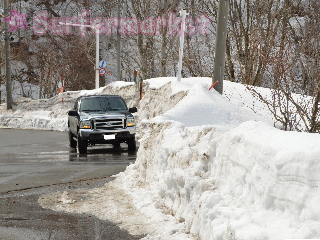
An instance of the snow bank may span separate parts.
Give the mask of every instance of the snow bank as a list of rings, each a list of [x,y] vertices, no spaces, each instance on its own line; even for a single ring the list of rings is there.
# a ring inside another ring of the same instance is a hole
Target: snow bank
[[[119,174],[118,179],[128,191],[135,189],[137,197],[140,190],[137,186],[148,189],[160,208],[174,216],[179,221],[185,223],[186,232],[200,236],[200,239],[258,239],[313,238],[319,237],[319,226],[320,208],[317,203],[320,197],[319,185],[320,155],[320,135],[312,134],[280,131],[264,123],[251,121],[242,124],[226,133],[217,132],[215,128],[207,127],[199,127],[190,131],[181,124],[176,122],[156,123],[148,123],[150,134],[141,141],[138,159],[135,165],[129,167],[124,174]],[[137,199],[136,205],[142,212],[147,206],[140,203],[141,199]]]
[[[291,132],[283,132],[263,123],[247,122],[234,129],[222,136],[214,150],[215,154],[211,156],[211,166],[212,176],[217,188],[207,199],[205,208],[201,209],[204,214],[204,221],[209,220],[207,226],[212,229],[212,233],[205,233],[204,239],[214,239],[226,232],[226,228],[237,239],[260,239],[315,238],[320,236],[319,226],[320,208],[316,205],[320,198],[320,191],[319,187],[320,179],[319,174],[320,166],[319,162],[320,156],[320,138],[319,134],[314,134]]]
[[[116,182],[120,188],[133,195],[135,206],[142,212],[157,212],[153,209],[160,209],[165,213],[174,216],[177,222],[184,224],[185,232],[193,236],[198,236],[202,239],[235,239],[239,240],[258,239],[316,238],[320,236],[320,207],[316,205],[320,198],[319,182],[320,135],[314,134],[281,131],[263,122],[251,121],[243,122],[248,118],[258,117],[237,109],[219,95],[205,91],[204,87],[199,85],[191,89],[186,97],[177,104],[175,108],[156,118],[142,123],[146,133],[141,141],[136,163],[117,176]],[[151,239],[171,239],[157,231]],[[212,125],[200,126],[202,117],[207,118]],[[145,201],[141,197],[146,190],[151,200]],[[202,95],[203,103],[195,100]],[[220,106],[219,116],[214,109]]]
[[[72,96],[65,94],[65,101],[66,102],[62,103],[61,95],[55,97],[50,99],[33,100],[26,98],[19,98],[13,105],[13,110],[6,110],[6,104],[1,104],[0,123],[0,127],[3,128],[7,127],[8,128],[36,129],[47,130],[65,131],[67,128],[67,123],[66,114],[68,109],[71,109],[72,104],[71,100],[73,99]]]
[[[63,112],[67,110],[67,105],[80,95],[107,93],[123,95],[129,106],[138,106],[138,117],[140,145],[135,163],[127,167],[126,171],[117,175],[115,180],[98,189],[72,191],[40,196],[39,203],[44,207],[59,211],[93,214],[102,219],[112,220],[133,234],[149,234],[143,239],[150,240],[188,239],[223,240],[277,240],[298,238],[311,239],[320,238],[320,208],[318,203],[320,199],[320,163],[320,136],[316,134],[293,132],[284,132],[273,127],[274,122],[263,104],[253,98],[243,85],[225,82],[225,90],[222,96],[213,90],[208,91],[211,79],[205,78],[184,79],[179,83],[170,78],[145,80],[144,95],[142,101],[137,101],[135,87],[131,84],[117,82],[97,90],[64,93],[55,99],[20,104],[13,114],[32,118],[28,114],[41,116],[49,122],[59,118],[59,111]],[[65,105],[58,103],[65,96]],[[15,126],[12,119],[7,125]],[[267,95],[268,90],[260,89]],[[34,126],[42,126],[38,121]]]

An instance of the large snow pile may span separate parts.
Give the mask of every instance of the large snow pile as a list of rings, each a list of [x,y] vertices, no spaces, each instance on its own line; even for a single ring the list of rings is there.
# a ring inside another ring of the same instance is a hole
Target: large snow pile
[[[225,82],[225,92],[222,96],[213,90],[208,90],[211,80],[206,78],[192,79],[184,79],[180,83],[171,78],[146,80],[145,94],[139,103],[135,102],[134,86],[125,86],[119,87],[119,83],[115,83],[117,91],[125,96],[138,106],[139,133],[140,145],[136,162],[127,167],[126,171],[117,175],[115,180],[98,189],[71,191],[40,196],[39,203],[44,207],[62,211],[93,214],[102,219],[112,220],[133,234],[149,234],[143,239],[194,239],[267,240],[320,238],[320,208],[318,203],[320,199],[320,164],[320,135],[314,134],[282,131],[273,127],[274,123],[262,103],[254,100],[243,85]]]
[[[313,238],[320,236],[320,226],[319,219],[320,209],[318,202],[320,198],[319,183],[320,136],[316,134],[285,132],[276,129],[264,123],[249,121],[225,133],[218,132],[213,126],[197,127],[191,130],[180,123],[167,121],[162,123],[157,121],[147,123],[149,132],[141,142],[137,163],[129,167],[124,174],[120,174],[117,180],[128,192],[133,188],[138,193],[141,187],[149,190],[156,206],[173,215],[179,221],[183,223],[186,231],[203,239],[258,239]],[[143,199],[138,199],[136,203],[140,210],[148,209],[148,205],[139,202]]]

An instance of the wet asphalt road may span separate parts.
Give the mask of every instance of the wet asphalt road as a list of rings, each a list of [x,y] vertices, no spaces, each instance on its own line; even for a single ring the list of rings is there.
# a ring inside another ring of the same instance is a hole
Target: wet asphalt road
[[[128,152],[124,143],[119,149],[115,149],[111,146],[106,145],[100,147],[88,148],[88,155],[78,155],[75,150],[68,147],[67,133],[47,131],[8,129],[0,129],[0,240],[39,239],[61,239],[99,239],[114,240],[139,239],[143,236],[132,236],[111,222],[99,220],[93,216],[74,214],[67,214],[41,208],[37,201],[41,194],[74,189],[88,189],[102,186],[113,179],[111,176],[125,170],[126,166],[135,161],[136,152]]]

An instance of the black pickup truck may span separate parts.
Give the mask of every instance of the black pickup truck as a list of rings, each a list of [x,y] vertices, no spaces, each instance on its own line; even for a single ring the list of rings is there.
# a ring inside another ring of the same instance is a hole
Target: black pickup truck
[[[137,108],[128,108],[123,98],[117,95],[93,95],[91,96],[83,96],[78,98],[75,103],[73,110],[68,111],[69,145],[73,148],[77,148],[79,154],[83,154],[87,153],[87,147],[90,145],[103,144],[111,144],[116,147],[120,147],[120,143],[127,143],[129,151],[136,151],[135,131],[136,129],[134,116],[131,114],[137,112]]]

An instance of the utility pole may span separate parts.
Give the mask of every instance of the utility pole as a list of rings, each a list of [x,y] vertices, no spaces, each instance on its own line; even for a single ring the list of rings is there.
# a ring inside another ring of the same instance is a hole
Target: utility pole
[[[99,87],[99,51],[100,53],[99,44],[100,40],[98,39],[100,39],[99,35],[100,33],[98,29],[97,28],[95,33],[96,35],[96,56],[95,73],[95,89],[98,89]]]
[[[214,65],[214,69],[212,83],[218,81],[218,84],[214,87],[216,91],[217,91],[221,94],[223,94],[223,87],[224,73],[225,59],[226,49],[227,27],[228,20],[229,4],[229,0],[219,0],[218,8],[217,25],[216,35],[215,50]]]
[[[10,53],[10,42],[9,29],[8,22],[5,22],[5,31],[4,35],[5,45],[5,54],[6,78],[6,82],[7,102],[7,110],[12,109],[12,101],[13,103],[12,96],[12,91],[11,72]],[[8,0],[4,0],[4,16],[7,17],[8,17],[9,12],[8,5]]]
[[[180,40],[179,58],[178,69],[178,74],[177,81],[181,81],[182,62],[183,58],[183,50],[184,44],[185,26],[185,22],[186,16],[189,14],[185,11],[187,10],[181,10],[180,13],[180,15],[182,19],[181,25]]]
[[[120,34],[120,29],[121,25],[120,16],[121,4],[122,0],[118,0],[117,13],[118,24],[117,33],[117,81],[120,81],[121,79],[121,47],[120,43],[121,39]]]

